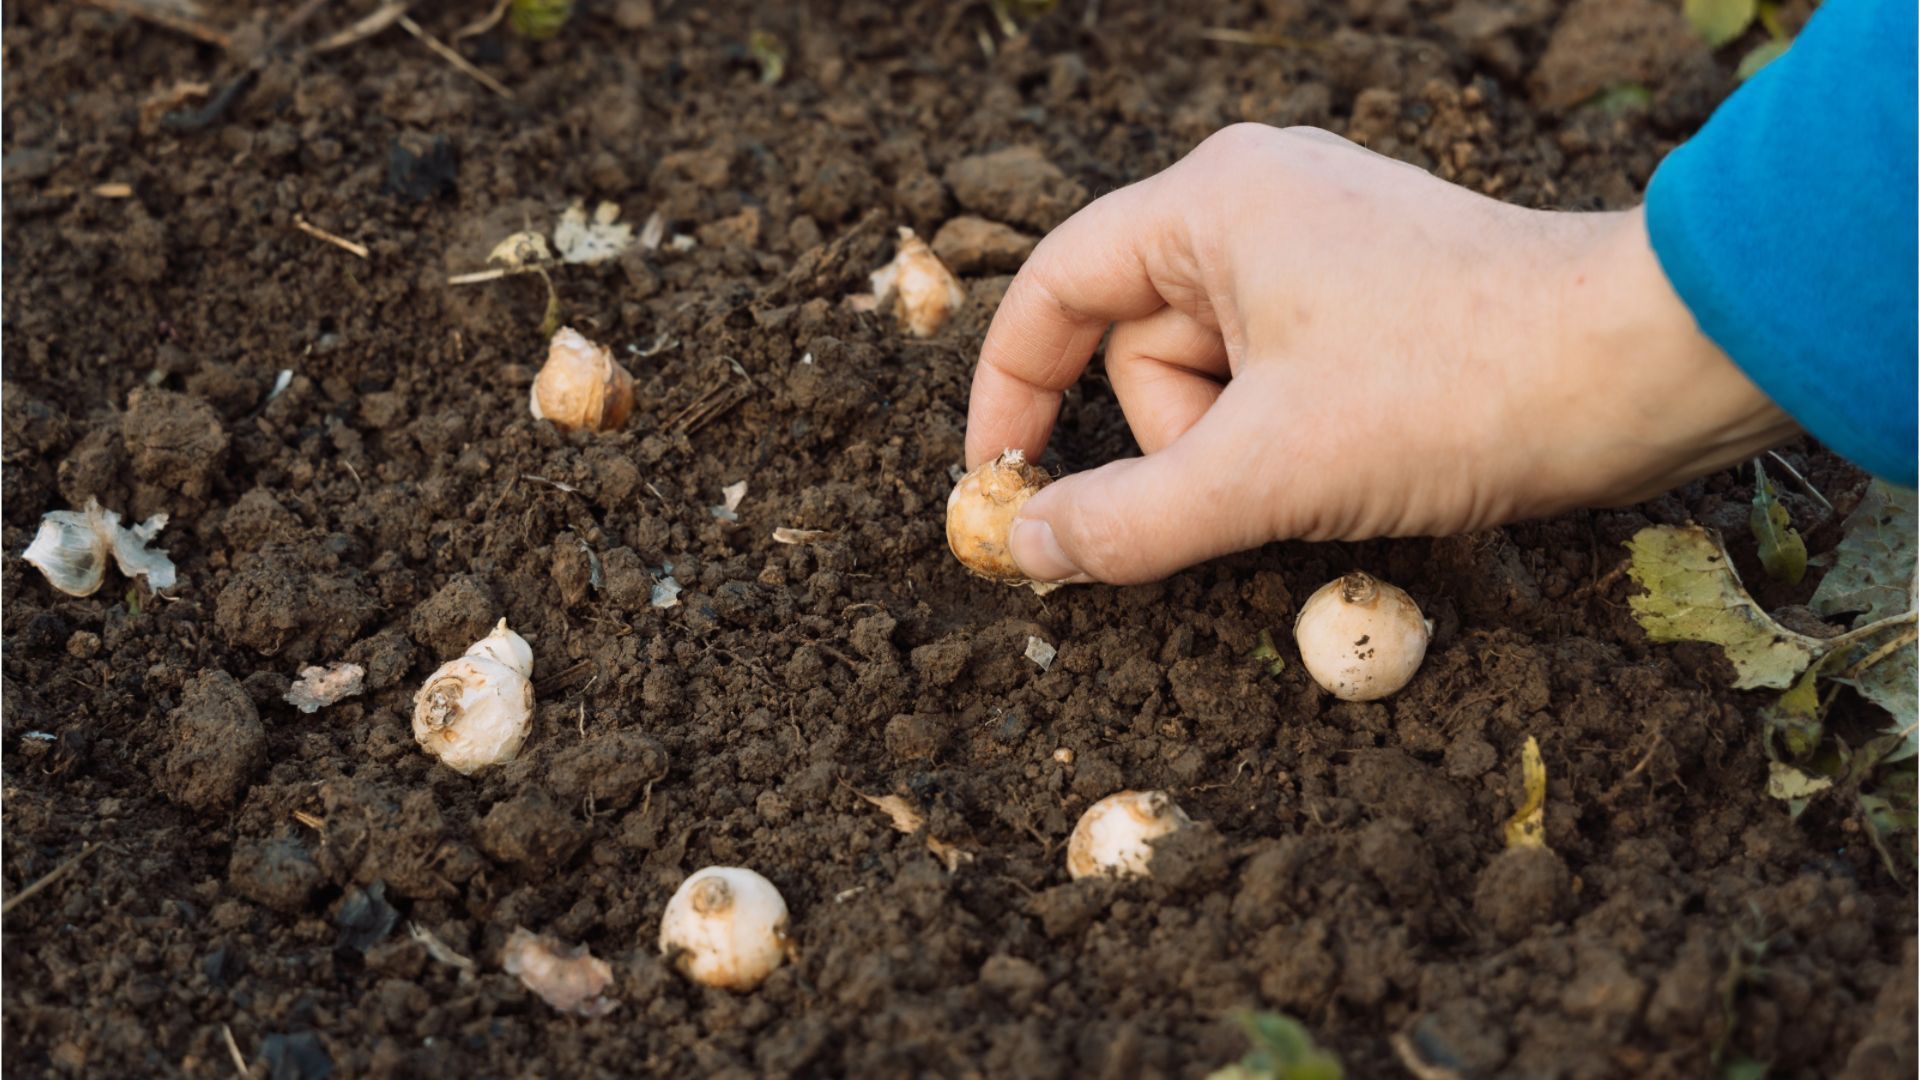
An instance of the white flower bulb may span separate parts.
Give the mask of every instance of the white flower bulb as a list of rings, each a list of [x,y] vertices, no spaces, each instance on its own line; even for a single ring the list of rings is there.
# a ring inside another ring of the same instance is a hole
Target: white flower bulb
[[[517,755],[531,730],[533,689],[530,679],[533,663],[530,645],[501,620],[494,632],[468,649],[466,654],[441,666],[416,695],[413,729],[417,742],[447,765],[466,776],[484,767],[509,761]]]
[[[1150,876],[1151,841],[1192,825],[1191,820],[1165,792],[1126,790],[1107,797],[1090,806],[1076,825],[1067,847],[1067,868],[1074,880],[1096,875],[1127,877]]]
[[[1304,667],[1318,684],[1342,700],[1367,701],[1387,697],[1409,683],[1423,661],[1432,628],[1410,596],[1404,590],[1356,571],[1323,586],[1305,602],[1296,620],[1295,636]]]
[[[686,976],[701,984],[738,991],[752,990],[776,969],[787,956],[788,909],[774,885],[753,870],[735,867],[706,867],[687,878],[669,901],[661,924],[659,947]]]

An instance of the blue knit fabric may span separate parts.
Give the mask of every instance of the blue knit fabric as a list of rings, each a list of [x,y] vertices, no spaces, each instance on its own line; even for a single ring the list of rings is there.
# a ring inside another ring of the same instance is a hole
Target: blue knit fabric
[[[1789,50],[1729,98],[1697,135],[1665,158],[1648,187],[1645,213],[1653,247],[1668,278],[1703,330],[1750,378],[1809,433],[1872,474],[1912,488],[1916,470],[1916,314],[1920,285],[1916,276],[1916,0],[1825,0]]]

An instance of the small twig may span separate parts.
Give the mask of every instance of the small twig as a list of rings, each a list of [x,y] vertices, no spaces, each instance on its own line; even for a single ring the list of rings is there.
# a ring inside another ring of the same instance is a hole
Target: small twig
[[[302,810],[295,810],[291,816],[302,824],[317,831],[324,831],[326,821],[316,815]]]
[[[521,274],[543,272],[546,268],[545,264],[535,263],[525,263],[518,265],[497,267],[492,269],[451,276],[446,280],[448,285],[462,285],[486,282]]]
[[[415,37],[444,60],[505,100],[514,100],[514,94],[510,89],[468,61],[455,50],[426,31],[404,13],[396,17],[397,24],[404,30]]]
[[[1920,631],[1910,627],[1907,631],[1883,644],[1851,667],[1842,675],[1842,679],[1854,679],[1877,664],[1896,651],[1920,638]]]
[[[223,50],[232,50],[232,40],[230,34],[189,17],[180,11],[165,10],[165,6],[146,0],[80,0],[84,4],[113,13],[123,15],[183,34],[203,43],[215,46]]]
[[[228,1024],[223,1023],[221,1026],[224,1043],[238,1074],[244,1080],[251,1075],[244,1057]]]
[[[1766,453],[1792,478],[1831,513],[1837,513],[1832,503],[1788,462],[1785,458],[1776,451],[1770,450]]]
[[[1224,28],[1203,28],[1194,32],[1201,39],[1218,43],[1258,47],[1318,51],[1325,47],[1322,43],[1276,33],[1264,33]]]
[[[451,36],[454,41],[481,34],[490,30],[500,22],[510,7],[512,0],[499,0],[490,12],[481,18],[462,27]]]
[[[70,871],[102,845],[98,841],[90,843],[78,853],[63,862],[38,880],[28,885],[0,904],[0,916],[7,914],[16,906],[49,886]]]
[[[369,249],[363,245],[317,227],[309,223],[301,215],[295,215],[293,222],[298,230],[322,241],[340,248],[364,260],[369,258]]]
[[[1912,609],[1898,615],[1887,617],[1826,640],[1829,649],[1836,649],[1848,646],[1870,638],[1880,632],[1901,625],[1910,625],[1916,623],[1916,612]]]
[[[405,14],[411,4],[411,0],[394,0],[312,46],[312,52],[323,53],[345,48],[375,36],[392,26]]]

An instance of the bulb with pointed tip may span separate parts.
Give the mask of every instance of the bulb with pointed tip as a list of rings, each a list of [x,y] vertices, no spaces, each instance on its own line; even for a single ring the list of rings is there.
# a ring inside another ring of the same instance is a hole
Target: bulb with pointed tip
[[[869,276],[874,291],[869,302],[876,305],[891,296],[893,312],[900,325],[915,337],[925,338],[934,335],[966,300],[966,293],[952,273],[928,245],[909,228],[899,229],[899,244],[895,259]]]
[[[1295,636],[1304,667],[1319,685],[1342,700],[1368,701],[1386,697],[1402,689],[1413,678],[1424,658],[1432,628],[1408,593],[1357,570],[1322,587],[1304,603],[1296,620]]]
[[[465,655],[441,665],[416,695],[413,728],[417,742],[463,776],[516,757],[531,730],[533,698],[530,676],[534,662],[530,646],[502,620],[491,634],[469,648]]]
[[[1027,463],[1021,450],[1010,449],[963,477],[950,493],[947,509],[947,535],[951,550],[963,565],[979,576],[1018,585],[1029,581],[1014,561],[1007,544],[1014,517],[1033,495],[1052,480],[1045,471]]]
[[[551,340],[547,360],[535,380],[530,395],[530,409],[535,419],[547,419],[563,430],[609,431],[623,426],[634,406],[633,377],[613,360],[611,352],[570,328],[560,328]]]
[[[1090,876],[1144,877],[1151,875],[1152,841],[1192,825],[1192,821],[1165,792],[1128,790],[1111,795],[1091,805],[1079,820],[1069,840],[1066,867],[1074,880]]]
[[[785,959],[788,949],[788,909],[774,884],[753,870],[736,867],[706,867],[689,876],[669,900],[661,924],[659,948],[685,976],[705,985],[740,991],[752,990],[768,977]]]

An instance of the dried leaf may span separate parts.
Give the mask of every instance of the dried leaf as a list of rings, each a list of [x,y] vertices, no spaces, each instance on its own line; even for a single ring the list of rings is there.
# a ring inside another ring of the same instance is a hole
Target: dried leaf
[[[361,693],[364,685],[365,669],[358,664],[343,662],[336,662],[325,667],[307,665],[299,671],[300,678],[290,688],[284,696],[285,701],[310,714],[341,699]]]
[[[1633,556],[1628,574],[1647,591],[1630,599],[1636,619],[1654,642],[1697,641],[1719,644],[1736,672],[1735,689],[1786,688],[1827,646],[1819,640],[1788,630],[1775,622],[1747,595],[1722,546],[1702,527],[1651,526],[1639,531],[1627,544]]]
[[[1813,775],[1787,763],[1775,761],[1769,764],[1768,792],[1772,797],[1784,800],[1804,800],[1813,795],[1832,787],[1834,782],[1832,777]]]
[[[1778,500],[1760,462],[1757,458],[1754,462],[1755,491],[1749,516],[1749,524],[1758,545],[1758,555],[1769,578],[1797,585],[1803,580],[1807,567],[1807,550],[1803,539],[1792,524],[1789,512]]]
[[[571,264],[597,264],[617,257],[635,242],[631,225],[617,223],[620,208],[612,202],[602,202],[596,208],[590,223],[583,203],[575,202],[562,215],[554,230],[554,243],[563,262]]]
[[[887,813],[894,828],[904,834],[913,835],[926,826],[926,818],[905,799],[896,795],[874,796],[853,790],[857,796]],[[951,873],[956,872],[959,866],[973,861],[973,854],[933,837],[929,832],[926,842],[928,849]]]
[[[813,542],[829,537],[831,533],[824,530],[801,529],[786,527],[777,527],[772,532],[772,539],[777,543],[793,545]]]
[[[1903,744],[1887,756],[1888,761],[1898,761],[1913,757],[1920,752],[1920,683],[1915,678],[1920,666],[1920,650],[1916,649],[1915,639],[1910,631],[1890,642],[1875,648],[1837,681],[1854,689],[1864,697],[1888,712],[1893,720],[1883,731],[1901,736]]]
[[[1547,775],[1537,740],[1529,735],[1523,747],[1522,759],[1525,800],[1522,807],[1507,821],[1504,832],[1506,845],[1510,848],[1530,846],[1545,847],[1544,821]]]
[[[604,961],[592,957],[585,946],[568,946],[546,935],[537,935],[517,926],[503,949],[502,966],[507,973],[517,975],[523,984],[556,1009],[589,1018],[604,1016],[618,1007],[618,1002],[601,995],[613,981],[611,966]]]
[[[551,262],[553,258],[545,237],[537,232],[525,231],[512,234],[496,244],[487,257],[488,262],[497,263],[510,268],[545,264]]]
[[[1869,486],[1860,503],[1843,523],[1843,537],[1831,555],[1832,564],[1809,602],[1814,611],[1825,616],[1859,612],[1855,625],[1865,625],[1912,610],[1916,559],[1916,493],[1875,480]]]

